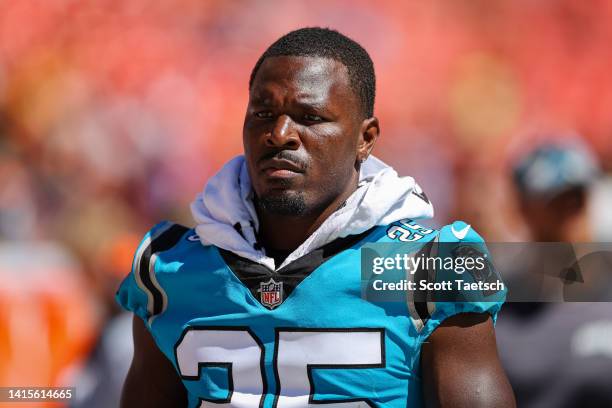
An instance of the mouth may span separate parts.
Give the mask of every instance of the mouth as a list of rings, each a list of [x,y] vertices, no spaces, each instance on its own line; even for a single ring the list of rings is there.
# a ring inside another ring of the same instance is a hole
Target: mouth
[[[301,173],[299,173],[291,170],[283,169],[269,168],[264,171],[265,175],[271,178],[288,178],[293,177],[299,174]]]
[[[304,169],[291,161],[279,159],[271,159],[265,161],[260,168],[263,173],[267,176],[271,178],[288,178],[297,176],[300,174],[304,173]]]

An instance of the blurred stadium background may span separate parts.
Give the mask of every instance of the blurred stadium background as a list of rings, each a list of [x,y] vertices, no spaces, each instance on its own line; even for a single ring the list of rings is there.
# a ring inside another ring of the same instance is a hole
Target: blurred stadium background
[[[101,334],[119,313],[112,298],[118,282],[130,269],[131,256],[142,234],[161,218],[192,224],[187,206],[209,177],[228,159],[241,152],[241,132],[250,70],[263,50],[280,35],[304,25],[336,28],[360,42],[370,53],[375,63],[378,82],[376,109],[383,133],[374,153],[397,168],[400,173],[415,176],[435,205],[437,225],[465,218],[489,241],[513,241],[530,239],[514,204],[509,165],[543,139],[562,139],[571,132],[581,135],[607,173],[597,183],[576,239],[611,240],[612,148],[612,1],[548,0],[388,2],[360,1],[117,1],[22,0],[0,2],[0,279],[0,385],[62,385],[78,383],[77,396],[91,398],[100,382],[129,363],[129,344],[122,340],[108,340],[117,366],[91,368],[92,351],[103,354]],[[113,382],[102,387],[107,393],[118,386]]]

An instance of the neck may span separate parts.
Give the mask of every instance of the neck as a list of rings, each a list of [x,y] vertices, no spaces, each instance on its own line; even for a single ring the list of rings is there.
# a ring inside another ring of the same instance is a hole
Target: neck
[[[272,214],[263,210],[256,205],[258,217],[260,222],[259,238],[264,248],[285,251],[293,251],[298,247],[311,235],[318,229],[320,225],[344,203],[357,188],[357,183],[355,180],[343,193],[339,195],[321,210],[304,215],[282,215]]]

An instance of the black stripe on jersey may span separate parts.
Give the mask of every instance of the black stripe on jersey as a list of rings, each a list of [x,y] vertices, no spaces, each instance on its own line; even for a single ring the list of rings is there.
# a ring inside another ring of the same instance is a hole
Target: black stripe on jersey
[[[223,259],[227,265],[241,281],[251,292],[254,298],[260,300],[260,296],[258,291],[261,283],[268,280],[272,277],[276,282],[283,282],[284,300],[288,298],[296,287],[317,268],[332,257],[356,244],[372,232],[376,228],[374,227],[360,234],[337,239],[293,261],[276,271],[273,271],[265,266],[248,259],[244,258],[224,249],[218,248]]]
[[[418,284],[414,293],[414,307],[421,321],[425,324],[431,316],[428,310],[427,302],[428,292],[425,290],[420,290]],[[430,270],[421,267],[416,270],[414,276],[414,282],[420,282],[421,280],[430,281]],[[426,258],[427,257],[431,256],[431,252],[433,247],[434,241],[430,241],[414,256],[419,256],[424,253]]]
[[[140,263],[138,272],[141,280],[146,289],[151,293],[153,301],[152,315],[156,315],[160,313],[164,310],[164,298],[161,292],[152,281],[150,269],[151,258],[153,254],[167,250],[176,245],[180,239],[189,229],[181,225],[174,224],[154,239],[151,242],[144,251]]]

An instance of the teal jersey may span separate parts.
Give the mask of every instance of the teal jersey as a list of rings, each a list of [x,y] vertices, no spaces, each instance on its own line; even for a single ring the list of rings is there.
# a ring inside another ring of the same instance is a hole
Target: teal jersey
[[[416,301],[376,303],[362,297],[361,248],[372,243],[408,242],[423,246],[435,242],[483,242],[477,233],[460,221],[437,231],[423,227],[411,220],[402,220],[387,226],[378,226],[362,234],[336,240],[275,271],[216,247],[202,245],[194,231],[172,223],[160,223],[147,233],[136,253],[132,270],[120,286],[116,299],[122,306],[142,318],[160,349],[173,364],[188,392],[189,407],[303,407],[326,404],[336,407],[419,407],[423,405],[420,360],[421,345],[439,324],[450,316],[464,312],[489,313],[495,318],[504,298],[498,293],[485,301],[456,302]]]

